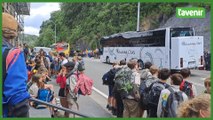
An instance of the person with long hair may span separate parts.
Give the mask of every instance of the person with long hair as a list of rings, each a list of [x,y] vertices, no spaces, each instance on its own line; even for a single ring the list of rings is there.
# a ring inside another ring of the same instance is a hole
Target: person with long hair
[[[211,114],[211,98],[210,94],[203,94],[196,96],[196,97],[182,103],[178,109],[178,117],[185,118],[209,118]]]

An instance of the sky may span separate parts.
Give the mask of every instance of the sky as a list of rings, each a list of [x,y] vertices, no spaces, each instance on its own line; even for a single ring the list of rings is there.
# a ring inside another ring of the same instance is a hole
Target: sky
[[[29,16],[25,16],[24,19],[24,33],[26,34],[35,35],[39,36],[39,33],[40,27],[43,21],[45,21],[49,19],[50,18],[50,14],[55,11],[60,10],[60,8],[59,3],[54,3],[48,2],[50,3],[31,3],[30,6],[30,14]]]

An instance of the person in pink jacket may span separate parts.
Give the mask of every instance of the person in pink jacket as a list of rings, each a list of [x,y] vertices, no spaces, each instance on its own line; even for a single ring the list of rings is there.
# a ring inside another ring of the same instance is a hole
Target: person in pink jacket
[[[85,68],[83,66],[79,65],[78,66],[78,71],[75,73],[77,81],[76,85],[74,89],[74,93],[78,94],[77,93],[85,96],[86,95],[91,95],[92,92],[93,80],[84,74],[84,72]]]

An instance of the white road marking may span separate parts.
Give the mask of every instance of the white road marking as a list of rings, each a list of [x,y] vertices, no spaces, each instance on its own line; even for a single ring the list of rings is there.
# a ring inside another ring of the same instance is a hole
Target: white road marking
[[[107,99],[108,99],[108,96],[96,88],[94,86],[92,89]]]

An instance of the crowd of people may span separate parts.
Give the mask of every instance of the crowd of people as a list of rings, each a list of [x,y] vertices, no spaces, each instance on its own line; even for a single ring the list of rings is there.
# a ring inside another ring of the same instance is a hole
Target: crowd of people
[[[125,60],[121,60],[119,64],[114,62],[113,68],[108,71],[102,76],[103,84],[108,86],[109,92],[107,107],[115,116],[120,117],[128,118],[133,117],[137,118],[140,117],[155,118],[168,117],[210,117],[211,110],[210,108],[211,80],[209,75],[204,81],[204,85],[206,89],[202,94],[198,94],[192,79],[190,77],[191,73],[190,69],[183,69],[178,73],[172,73],[169,69],[165,68],[160,69],[151,63],[146,61],[145,68],[139,71],[138,62],[136,59],[131,59],[126,64]],[[145,115],[145,110],[148,115]]]
[[[72,60],[70,62],[63,52],[60,53],[56,55],[54,55],[50,52],[48,56],[42,49],[36,54],[31,56],[35,56],[33,57],[29,57],[26,55],[25,57],[30,58],[26,60],[28,71],[28,85],[30,96],[53,104],[56,104],[56,99],[55,101],[56,96],[60,97],[60,102],[62,107],[69,108],[71,109],[73,105],[76,105],[78,110],[79,105],[78,107],[77,99],[78,95],[90,95],[92,90],[93,80],[92,80],[84,74],[85,67],[84,64],[82,57],[75,55]],[[54,86],[52,85],[47,82],[52,81],[52,77],[56,79],[55,83],[59,84],[60,88],[57,95],[54,92]],[[58,113],[57,109],[50,108],[51,117],[53,117]],[[30,105],[33,107],[38,108],[39,108],[44,105],[39,105],[38,103],[32,102]],[[71,115],[67,112],[64,112],[64,117],[68,117]],[[46,95],[46,93],[50,93],[50,96]]]
[[[60,86],[60,90],[58,91],[58,95],[61,101],[60,102],[63,107],[70,108],[72,107],[73,103],[76,103],[77,95],[90,95],[92,91],[93,81],[83,73],[85,69],[84,64],[82,57],[75,55],[70,62],[63,52],[61,53],[47,53],[42,49],[37,53],[30,51],[26,43],[22,49],[12,46],[11,41],[17,37],[18,24],[14,17],[7,13],[2,13],[2,30],[3,36],[2,47],[3,63],[2,68],[3,84],[3,90],[2,94],[3,100],[3,117],[29,117],[29,110],[30,106],[37,108],[47,107],[37,102],[29,101],[29,98],[35,98],[49,103],[56,104],[56,93],[54,93],[54,84],[49,83],[55,75],[56,81]],[[52,118],[58,110],[51,107],[48,107],[50,110],[51,116]],[[65,112],[63,117],[69,117],[69,113]]]

